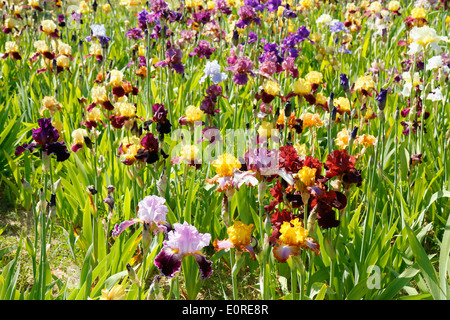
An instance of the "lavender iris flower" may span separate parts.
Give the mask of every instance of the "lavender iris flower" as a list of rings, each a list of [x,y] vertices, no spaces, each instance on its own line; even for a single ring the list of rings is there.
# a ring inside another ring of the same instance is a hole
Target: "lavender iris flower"
[[[151,230],[155,233],[164,231],[164,227],[162,223],[166,222],[166,216],[168,212],[168,209],[165,203],[167,201],[163,198],[158,196],[153,195],[151,196],[147,196],[137,204],[139,208],[138,212],[138,216],[135,220],[134,218],[115,225],[112,234],[113,237],[117,237],[128,227],[137,223],[146,223],[150,226],[150,230]]]
[[[340,22],[341,21],[337,21],[335,22],[329,26],[330,31],[333,33],[338,33],[344,31],[344,32],[348,32],[348,30],[345,26],[344,23]]]
[[[87,37],[86,36],[86,41],[91,42],[92,38],[96,38],[103,47],[107,45],[111,38],[106,35],[106,29],[104,24],[100,25],[95,25],[95,24],[90,26],[91,30],[91,35]]]
[[[91,32],[91,36],[94,37],[98,37],[102,36],[106,37],[106,29],[104,24],[100,25],[97,25],[95,24],[90,26]]]
[[[183,224],[177,223],[172,224],[174,229],[167,233],[167,238],[163,243],[163,247],[160,252],[155,258],[154,262],[161,274],[170,278],[174,276],[181,268],[181,263],[183,258],[189,255],[193,255],[199,266],[200,275],[200,279],[209,278],[212,273],[212,262],[206,259],[206,258],[200,251],[211,242],[211,235],[207,233],[203,234],[198,231],[195,226],[190,225],[185,221]]]

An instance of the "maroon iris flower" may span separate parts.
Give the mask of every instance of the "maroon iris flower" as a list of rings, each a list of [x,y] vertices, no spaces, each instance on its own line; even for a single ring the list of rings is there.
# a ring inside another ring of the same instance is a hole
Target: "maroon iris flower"
[[[157,137],[154,136],[153,133],[147,133],[141,140],[141,145],[144,147],[140,149],[139,150],[135,157],[138,161],[145,162],[149,164],[154,163],[159,159],[158,146],[158,141]]]
[[[320,228],[325,229],[336,227],[340,224],[340,220],[336,219],[336,214],[334,209],[341,210],[345,208],[347,204],[347,200],[346,196],[342,193],[337,191],[329,190],[331,191],[325,191],[317,187],[312,187],[321,190],[312,190],[311,193],[313,196],[312,200],[310,204],[311,208],[315,208],[317,215],[317,221]]]
[[[288,146],[284,146],[280,147],[279,160],[279,166],[283,168],[287,171],[292,173],[296,173],[300,170],[302,166],[302,162],[298,156],[298,154],[294,147],[290,145],[286,145]]]
[[[168,111],[163,104],[155,104],[152,106],[153,116],[153,121],[156,122],[156,130],[161,134],[167,134],[171,132],[171,129],[172,125],[168,119],[167,120]]]
[[[361,186],[362,180],[361,175],[361,171],[355,168],[356,161],[355,157],[348,154],[346,150],[336,150],[329,154],[326,161],[325,166],[327,170],[326,174],[326,178],[332,178],[336,176],[342,177],[343,182],[350,184],[356,183],[358,187]]]

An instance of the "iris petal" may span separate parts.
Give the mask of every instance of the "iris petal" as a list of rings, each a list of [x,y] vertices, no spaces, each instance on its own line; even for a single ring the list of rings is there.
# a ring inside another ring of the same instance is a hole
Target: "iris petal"
[[[229,249],[234,248],[234,247],[233,243],[229,240],[228,239],[222,240],[218,240],[216,239],[213,244],[214,246],[216,251],[225,250]]]
[[[280,246],[275,246],[273,249],[273,254],[276,259],[280,262],[285,263],[289,257],[297,255],[299,252],[299,247],[295,246],[283,245],[278,245]]]
[[[115,237],[119,236],[125,229],[132,225],[136,223],[141,222],[141,220],[132,218],[132,219],[123,222],[119,224],[116,224],[112,233],[112,236]]]
[[[176,251],[169,247],[164,247],[160,252],[155,258],[154,262],[156,266],[162,275],[170,278],[174,276],[176,272],[180,271],[181,265],[181,255]]]
[[[212,261],[207,260],[205,256],[199,253],[194,253],[193,255],[195,258],[199,266],[200,275],[200,279],[202,280],[210,277],[213,271],[211,267],[212,265]]]

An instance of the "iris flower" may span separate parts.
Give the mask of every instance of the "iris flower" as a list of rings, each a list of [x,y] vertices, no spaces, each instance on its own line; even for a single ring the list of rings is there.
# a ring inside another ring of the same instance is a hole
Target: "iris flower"
[[[197,56],[200,58],[204,58],[209,59],[212,54],[216,51],[216,48],[210,46],[212,45],[208,42],[209,41],[204,40],[200,40],[197,47],[193,49],[195,50],[189,54],[190,58],[192,56]]]
[[[221,250],[228,250],[232,248],[236,248],[237,250],[249,252],[252,259],[255,259],[255,254],[251,243],[252,237],[251,232],[254,226],[253,224],[247,225],[239,221],[235,221],[233,225],[227,228],[227,231],[229,238],[224,240],[220,240],[216,239],[213,244],[217,252]]]
[[[19,47],[17,43],[14,41],[7,41],[5,44],[5,52],[2,56],[2,59],[6,59],[9,55],[10,56],[16,60],[21,60],[21,55],[17,52],[19,51]]]
[[[230,70],[234,72],[233,81],[236,84],[240,85],[244,85],[248,82],[249,78],[248,75],[249,75],[253,76],[254,74],[252,71],[253,66],[254,66],[253,62],[250,58],[243,56],[245,57],[239,57],[235,60],[229,60],[229,62],[231,62],[232,66],[227,68],[227,70]]]
[[[187,224],[186,220],[183,224],[177,223],[172,224],[174,229],[167,233],[167,238],[163,243],[163,247],[160,252],[155,258],[154,263],[162,275],[171,278],[180,270],[182,259],[187,256],[192,255],[195,259],[199,266],[200,275],[200,279],[209,278],[213,271],[211,267],[212,263],[201,253],[201,249],[210,244],[211,236],[209,233],[199,233],[195,226]]]
[[[415,27],[411,30],[409,35],[412,41],[409,46],[409,50],[406,54],[413,55],[418,54],[424,50],[428,50],[430,47],[437,53],[443,52],[438,43],[442,41],[443,42],[450,42],[447,36],[438,36],[436,30],[425,25],[426,26],[420,27]]]
[[[216,113],[220,112],[220,108],[217,108],[217,104],[218,98],[219,97],[223,96],[222,91],[222,87],[216,84],[209,86],[207,90],[206,91],[206,95],[202,101],[200,106],[200,110],[201,110],[209,116],[213,116]],[[220,79],[224,80],[228,77],[225,73],[220,73]],[[214,74],[212,78],[213,82],[219,80],[218,76],[219,76],[218,74]]]
[[[64,142],[62,141],[58,141],[60,136],[57,129],[52,125],[51,118],[38,118],[39,129],[32,129],[32,138],[35,141],[29,144],[24,144],[16,147],[15,155],[17,156],[27,150],[32,152],[36,147],[40,147],[43,152],[46,152],[47,155],[56,155],[56,160],[59,162],[65,161],[69,158],[70,154]]]
[[[158,66],[164,67],[168,66],[169,67],[173,70],[179,74],[183,74],[184,72],[185,67],[182,63],[183,52],[179,49],[174,47],[171,47],[166,50],[165,55],[165,60],[158,62],[153,66],[158,67],[160,67]]]
[[[343,150],[336,150],[332,151],[332,153],[328,155],[325,165],[327,170],[326,175],[327,178],[337,177],[346,184],[351,184],[356,183],[358,187],[362,184],[361,171],[355,168],[356,160],[355,156],[350,156],[345,149]]]
[[[319,244],[312,238],[308,236],[308,230],[304,229],[301,222],[297,217],[289,222],[284,221],[279,230],[280,235],[276,241],[277,245],[273,248],[273,252],[274,256],[278,261],[283,263],[287,261],[291,256],[295,256],[299,254],[301,248],[311,249],[317,256],[319,253]]]
[[[39,30],[45,33],[51,37],[54,38],[59,38],[59,30],[57,29],[57,25],[51,20],[43,20],[40,25]]]
[[[218,63],[216,59],[212,61],[207,61],[205,66],[204,69],[204,74],[200,80],[200,83],[203,83],[206,79],[208,76],[214,84],[218,84],[223,81],[227,79],[227,74],[223,72],[221,72],[221,67]]]
[[[118,236],[128,227],[137,223],[145,223],[149,225],[150,229],[154,233],[164,231],[166,227],[164,225],[168,211],[166,204],[166,200],[160,196],[151,195],[146,197],[138,203],[138,211],[137,218],[133,218],[127,221],[115,225],[112,235],[114,237]]]
[[[168,111],[163,104],[157,104],[159,103],[152,105],[152,109],[153,115],[152,121],[156,122],[156,129],[160,135],[162,135],[170,133],[172,125],[168,119],[167,120]]]
[[[119,284],[114,285],[110,290],[106,289],[102,289],[101,294],[100,300],[125,300],[127,295],[123,286]]]

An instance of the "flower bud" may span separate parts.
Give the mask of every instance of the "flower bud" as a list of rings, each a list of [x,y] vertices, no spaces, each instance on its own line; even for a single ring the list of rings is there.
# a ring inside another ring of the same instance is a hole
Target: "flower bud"
[[[334,92],[331,92],[331,93],[328,100],[328,106],[329,110],[332,110],[334,107]]]
[[[94,185],[91,185],[87,187],[87,191],[92,195],[93,195],[97,194],[97,190],[96,190]]]
[[[351,139],[354,139],[352,140],[356,139],[357,135],[358,127],[355,126],[351,132]]]
[[[112,185],[110,185],[107,187],[107,191],[109,195],[110,194],[114,192],[116,188]]]
[[[284,112],[285,117],[289,117],[291,115],[292,109],[292,105],[290,101],[287,101],[285,105]]]
[[[331,113],[331,121],[335,121],[336,120],[337,112],[337,107],[335,106],[333,106]]]
[[[159,180],[157,182],[157,189],[160,196],[164,198],[167,187],[167,179],[166,168],[164,167],[163,171],[160,176]]]
[[[346,74],[340,74],[340,83],[344,91],[347,92],[350,90],[349,83],[349,81]]]
[[[136,285],[141,286],[141,284],[133,267],[129,264],[127,264],[126,267],[128,272],[128,276],[131,282]]]
[[[376,98],[376,99],[378,102],[378,108],[381,112],[382,111],[385,109],[387,97],[388,90],[386,89],[381,89],[380,92]]]
[[[108,205],[108,208],[110,212],[112,212],[114,208],[115,201],[113,197],[109,194],[108,195],[103,201],[104,203]]]
[[[52,192],[54,193],[59,189],[61,188],[61,178],[59,179],[53,184],[52,188]]]
[[[156,275],[153,280],[151,285],[150,286],[146,300],[162,300],[164,299],[161,291],[159,283],[161,279],[161,277],[162,276]]]
[[[22,184],[24,190],[32,190],[32,187],[29,182],[24,179],[21,180]]]
[[[50,159],[49,155],[46,154],[46,152],[43,152],[42,159],[42,169],[44,173],[47,173],[49,171],[50,167]]]
[[[237,47],[238,46],[239,38],[239,34],[237,30],[235,28],[233,31],[232,41],[233,45]]]
[[[150,246],[152,237],[152,232],[150,226],[150,224],[146,222],[144,222],[143,225],[142,238],[142,242],[144,250],[144,252],[148,252],[147,251]],[[144,255],[144,259],[146,258]]]

